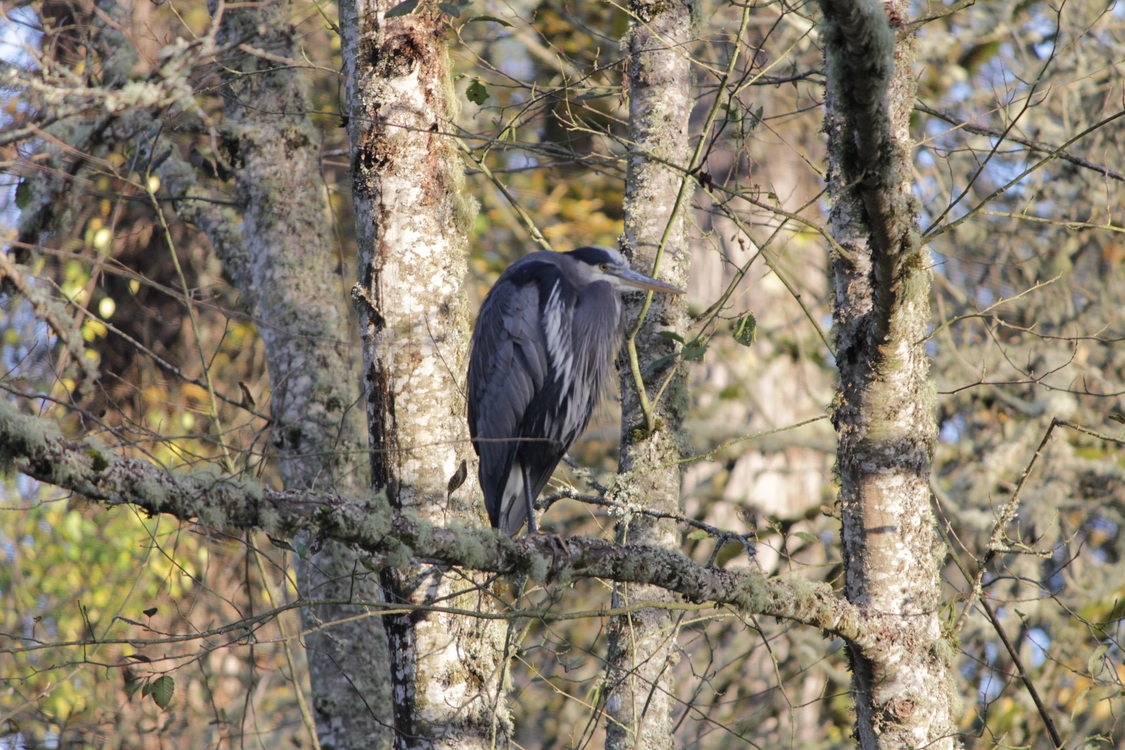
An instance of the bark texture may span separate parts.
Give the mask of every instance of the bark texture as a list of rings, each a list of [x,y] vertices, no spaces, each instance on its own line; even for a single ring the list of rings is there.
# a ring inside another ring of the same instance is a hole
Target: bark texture
[[[462,284],[466,274],[467,229],[476,211],[464,196],[463,175],[454,140],[449,137],[454,100],[440,10],[427,5],[406,16],[385,18],[396,2],[362,0],[340,3],[360,270],[356,293],[361,302],[367,414],[372,451],[372,482],[386,493],[392,507],[434,524],[467,527],[482,526],[483,516],[475,481],[464,481],[472,456],[464,413],[463,382],[469,342],[469,311]],[[386,617],[392,667],[395,742],[397,747],[487,747],[506,744],[511,729],[500,684],[504,629],[498,621],[418,611]],[[407,558],[382,573],[389,602],[411,605],[439,602],[446,607],[488,610],[487,594],[471,580],[439,568],[411,565]]]
[[[224,71],[225,137],[236,159],[237,201],[243,209],[241,245],[220,244],[224,262],[237,286],[253,305],[267,360],[271,385],[272,440],[286,489],[359,493],[368,483],[366,462],[362,460],[363,422],[350,347],[346,302],[341,292],[340,263],[330,229],[320,173],[320,136],[308,117],[308,100],[297,71],[246,51],[246,44],[282,59],[299,58],[286,3],[222,9],[219,42],[230,46],[221,59]],[[358,617],[368,610],[358,605],[330,604],[302,609],[314,713],[320,745],[341,748],[375,748],[389,746],[390,695],[385,638],[379,617]],[[304,599],[378,601],[381,589],[351,548],[329,540],[297,560],[299,591]]]
[[[832,253],[835,289],[836,354],[840,381],[833,421],[837,430],[846,596],[867,615],[871,637],[850,647],[859,740],[863,748],[951,748],[959,745],[954,724],[955,694],[951,668],[952,649],[942,633],[937,615],[940,593],[939,570],[944,552],[936,536],[928,481],[935,439],[934,399],[924,342],[930,318],[930,279],[916,221],[917,208],[911,193],[911,140],[908,128],[915,90],[913,73],[914,41],[909,35],[895,40],[907,7],[905,2],[821,2],[825,15],[825,51],[828,73],[826,130],[829,136],[831,229],[837,245]]]
[[[688,126],[692,103],[688,45],[691,40],[691,14],[689,2],[633,2],[630,7],[628,86],[630,147],[624,206],[624,247],[634,267],[686,288],[690,259],[683,228],[687,190],[684,174],[689,160]],[[685,301],[682,296],[654,295],[646,312],[643,294],[626,298],[626,325],[633,327],[641,314],[645,318],[634,339],[641,372],[649,373],[648,397],[653,406],[653,424],[647,424],[630,368],[622,368],[622,432],[619,488],[628,496],[617,498],[651,509],[672,513],[680,512],[680,431],[686,406],[686,372],[668,365],[651,370],[653,362],[672,353],[673,341],[655,334],[659,331],[686,331]],[[678,654],[676,643],[679,613],[654,606],[614,617],[610,626],[607,684],[607,748],[673,748],[675,699],[671,681]],[[629,514],[618,521],[618,541],[674,550],[679,548],[679,536],[673,521]],[[613,606],[626,607],[637,601],[678,602],[674,593],[651,585],[619,584],[614,589]],[[668,377],[672,380],[657,398]]]
[[[620,545],[588,537],[523,536],[513,539],[489,529],[454,529],[428,525],[406,514],[390,512],[383,501],[355,501],[332,493],[269,490],[243,478],[217,476],[211,471],[173,471],[139,460],[120,457],[93,438],[77,441],[65,439],[51,421],[20,414],[12,404],[0,399],[0,466],[13,466],[27,476],[111,505],[129,503],[151,514],[166,513],[211,529],[259,529],[282,541],[301,533],[341,542],[370,553],[374,562],[410,560],[416,554],[441,563],[505,575],[525,575],[538,582],[566,583],[574,579],[591,578],[657,586],[674,591],[695,604],[681,605],[690,610],[702,603],[731,604],[748,613],[772,616],[806,624],[869,649],[877,645],[878,632],[871,633],[860,610],[835,594],[828,584],[806,582],[798,577],[767,579],[759,569],[733,570],[698,565],[677,552],[636,545]],[[245,636],[241,621],[237,627],[220,627],[216,632],[237,640]],[[266,612],[259,619],[275,618],[275,613]]]
[[[223,60],[227,71],[226,130],[238,156],[238,201],[245,206],[242,257],[228,265],[240,290],[254,303],[265,348],[272,387],[273,442],[279,456],[282,479],[287,488],[356,492],[366,484],[367,467],[355,465],[362,441],[362,413],[357,409],[358,387],[351,378],[346,307],[340,293],[339,262],[326,218],[326,203],[319,176],[320,137],[307,117],[307,99],[294,72],[235,47]],[[306,641],[315,716],[320,744],[338,747],[376,747],[389,745],[389,682],[387,678],[385,640],[379,617],[353,619],[364,611],[362,607],[336,604],[303,610],[304,624],[311,633]],[[353,550],[332,541],[298,562],[301,596],[312,599],[372,601],[379,598],[378,584],[365,574]],[[284,4],[224,11],[219,41],[241,42],[253,38],[256,46],[287,60],[296,56]]]

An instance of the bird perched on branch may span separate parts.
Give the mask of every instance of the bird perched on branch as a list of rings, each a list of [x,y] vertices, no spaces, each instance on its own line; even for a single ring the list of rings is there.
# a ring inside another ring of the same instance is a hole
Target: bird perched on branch
[[[634,289],[680,294],[683,290],[631,270],[626,259],[617,251],[602,247],[582,247],[567,253],[536,252],[519,259],[504,271],[484,301],[474,330],[468,377],[468,420],[474,448],[479,456],[479,477],[491,523],[511,536],[527,521],[530,533],[537,533],[533,504],[571,444],[586,427],[622,338],[622,304],[618,293]]]

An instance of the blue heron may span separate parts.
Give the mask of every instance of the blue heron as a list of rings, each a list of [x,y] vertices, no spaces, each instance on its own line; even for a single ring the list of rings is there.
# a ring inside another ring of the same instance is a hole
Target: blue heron
[[[567,253],[538,251],[521,258],[505,270],[484,300],[473,334],[468,377],[468,420],[474,448],[479,456],[479,478],[491,524],[512,536],[527,520],[529,533],[537,533],[533,504],[571,444],[586,427],[622,338],[622,307],[619,292],[631,289],[676,293],[684,291],[632,270],[619,252],[603,247],[582,247]]]

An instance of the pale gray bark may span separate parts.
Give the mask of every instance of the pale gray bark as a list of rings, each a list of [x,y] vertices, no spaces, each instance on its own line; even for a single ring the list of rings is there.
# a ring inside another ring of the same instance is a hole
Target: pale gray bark
[[[825,51],[828,73],[826,129],[829,137],[831,228],[834,239],[836,354],[840,379],[834,421],[837,431],[846,596],[866,613],[874,635],[865,645],[850,643],[859,742],[863,748],[953,748],[959,746],[954,718],[955,694],[951,663],[952,645],[943,637],[937,611],[940,601],[939,566],[945,553],[936,536],[928,482],[935,439],[934,398],[924,344],[929,319],[930,278],[917,226],[917,208],[911,194],[909,118],[914,99],[914,40],[908,35],[895,39],[908,4],[855,0],[851,2],[821,2],[826,16]]]
[[[683,287],[687,284],[691,256],[685,241],[684,223],[690,193],[685,181],[689,158],[688,124],[692,106],[690,68],[691,15],[689,2],[635,2],[630,4],[629,57],[629,153],[624,209],[624,247],[636,268]],[[622,432],[620,470],[628,500],[649,509],[674,514],[680,512],[680,430],[687,405],[685,372],[671,364],[651,369],[653,363],[673,352],[673,341],[655,334],[660,331],[686,332],[686,304],[682,296],[655,295],[634,340],[641,372],[647,373],[652,424],[647,422],[630,368],[622,368]],[[676,643],[678,614],[654,606],[612,618],[610,629],[607,682],[607,748],[673,748],[675,698],[672,677],[678,654]],[[620,519],[616,533],[620,542],[678,550],[679,534],[674,521],[630,514]],[[637,602],[676,602],[675,594],[651,585],[620,584],[614,588],[613,605],[622,608]],[[626,302],[626,319],[631,331],[644,308],[643,295],[630,295]],[[657,398],[666,378],[672,380]]]
[[[222,59],[226,73],[224,134],[237,153],[237,198],[243,209],[242,246],[223,248],[236,285],[252,303],[264,345],[271,383],[272,440],[285,488],[357,493],[367,486],[367,466],[363,454],[363,421],[350,351],[346,301],[341,291],[340,264],[327,217],[327,202],[320,175],[320,137],[307,115],[307,98],[297,71],[245,51],[243,44],[287,60],[298,57],[289,20],[290,3],[223,9],[218,40],[231,46]],[[368,609],[342,602],[379,600],[379,582],[362,566],[355,550],[331,541],[320,545],[300,544],[316,550],[297,560],[299,589],[303,599],[335,601],[302,610],[315,720],[321,746],[340,748],[375,748],[389,745],[390,698],[385,637],[379,617],[361,617]]]
[[[363,303],[364,368],[374,487],[385,491],[392,506],[435,524],[478,528],[484,521],[475,481],[457,482],[475,458],[469,442],[462,389],[469,342],[469,309],[462,283],[466,275],[467,229],[476,211],[463,194],[463,175],[454,139],[449,136],[454,102],[440,10],[426,6],[407,16],[388,19],[383,14],[398,3],[381,0],[340,3],[360,268],[356,293]],[[506,744],[511,725],[501,688],[504,623],[434,611],[386,618],[392,665],[395,741],[397,747],[491,747]],[[422,604],[440,602],[445,606],[487,610],[491,599],[468,578],[402,561],[382,574],[391,603]]]

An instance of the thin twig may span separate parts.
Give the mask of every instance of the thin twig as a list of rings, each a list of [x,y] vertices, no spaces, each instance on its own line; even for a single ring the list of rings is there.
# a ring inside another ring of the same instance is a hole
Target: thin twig
[[[914,105],[915,110],[948,123],[958,129],[977,135],[1007,140],[1024,146],[1034,151],[1045,153],[1055,153],[1058,158],[1119,181],[1125,182],[1125,174],[1087,160],[1064,151],[1059,147],[1015,135],[993,128],[971,124],[951,115],[918,102]]]
[[[1055,748],[1063,748],[1064,744],[1055,724],[1025,668],[1018,652],[1007,636],[997,616],[986,598],[981,597],[980,604],[986,613],[996,632],[1008,653],[1019,674],[1020,678],[1032,699],[1041,718],[1050,736]]]

